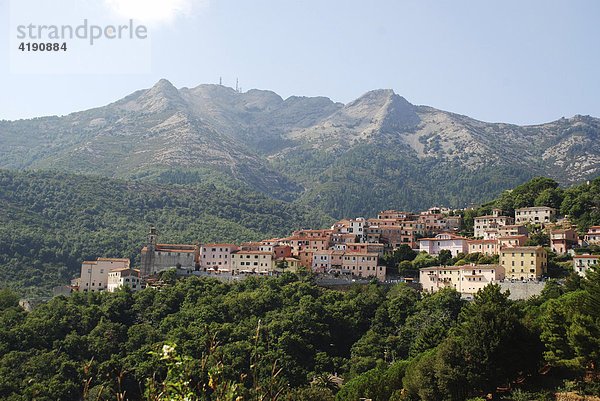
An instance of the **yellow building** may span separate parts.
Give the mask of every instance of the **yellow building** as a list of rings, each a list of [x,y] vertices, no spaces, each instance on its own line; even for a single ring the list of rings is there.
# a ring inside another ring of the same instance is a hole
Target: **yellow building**
[[[300,267],[300,260],[296,258],[292,257],[283,257],[277,258],[272,260],[272,271],[279,272],[279,273],[286,272],[296,272]],[[278,263],[285,263],[285,269],[280,269]]]
[[[500,250],[500,264],[505,268],[506,278],[519,280],[532,279],[537,279],[547,272],[547,252],[542,246],[533,246],[531,247],[502,247]]]

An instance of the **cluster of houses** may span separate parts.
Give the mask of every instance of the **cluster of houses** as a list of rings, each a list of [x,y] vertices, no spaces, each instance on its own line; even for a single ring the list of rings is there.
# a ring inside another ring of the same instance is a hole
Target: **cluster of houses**
[[[436,256],[443,250],[449,250],[452,255],[479,253],[489,256],[499,255],[499,264],[428,267],[421,269],[419,279],[424,290],[434,291],[449,285],[468,296],[491,282],[507,279],[514,280],[537,280],[547,273],[548,257],[546,250],[540,246],[525,246],[529,234],[528,225],[541,225],[549,231],[552,249],[558,253],[564,253],[575,247],[592,243],[600,244],[600,226],[591,227],[582,240],[573,228],[559,228],[555,225],[557,210],[549,207],[529,207],[515,210],[515,217],[503,215],[501,210],[494,209],[491,215],[474,218],[474,240],[458,235],[462,225],[461,216],[453,216],[450,209],[433,208],[418,214],[389,210],[379,213],[377,218],[369,219],[360,218],[338,221],[329,229],[310,229],[294,231],[291,236],[241,244],[216,243],[189,245],[159,243],[156,229],[151,228],[148,234],[147,244],[141,251],[140,269],[132,269],[128,259],[100,258],[82,263],[81,276],[71,284],[80,291],[111,291],[123,285],[129,286],[134,291],[142,289],[161,271],[173,268],[204,274],[241,276],[250,275],[269,275],[306,268],[315,272],[366,278],[373,277],[383,281],[386,277],[386,267],[380,262],[383,255],[403,245]],[[598,255],[574,256],[574,269],[581,275],[594,264],[598,264]]]

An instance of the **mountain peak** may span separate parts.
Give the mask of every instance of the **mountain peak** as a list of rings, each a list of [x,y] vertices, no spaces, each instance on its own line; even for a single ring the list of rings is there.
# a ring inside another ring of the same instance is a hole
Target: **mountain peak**
[[[161,93],[170,97],[175,96],[179,96],[179,92],[177,88],[168,80],[163,78],[161,79],[147,91],[150,93],[154,94]]]
[[[365,93],[353,101],[347,104],[346,107],[351,107],[354,105],[361,103],[384,102],[395,95],[394,91],[391,89],[374,89],[376,90],[371,90]]]
[[[158,112],[170,109],[179,109],[187,107],[184,101],[181,97],[178,89],[169,81],[165,79],[160,79],[154,86],[144,91],[136,100],[140,109],[146,112]]]

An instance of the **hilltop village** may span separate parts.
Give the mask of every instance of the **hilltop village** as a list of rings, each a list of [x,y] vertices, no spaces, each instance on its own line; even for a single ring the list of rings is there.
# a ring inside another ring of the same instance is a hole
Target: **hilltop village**
[[[407,277],[402,280],[419,282],[424,290],[432,292],[447,286],[454,288],[468,298],[489,283],[507,280],[524,282],[541,280],[548,272],[548,251],[540,245],[530,246],[532,232],[545,232],[549,237],[551,250],[559,255],[569,253],[573,256],[573,270],[583,277],[587,269],[598,262],[598,255],[575,255],[572,249],[600,243],[600,226],[594,226],[581,238],[568,219],[557,215],[557,210],[550,207],[528,207],[515,210],[514,216],[508,216],[498,209],[493,209],[492,214],[474,218],[473,227],[474,239],[459,235],[463,222],[460,214],[445,208],[432,208],[419,214],[387,210],[370,219],[359,218],[338,221],[329,229],[309,229],[294,231],[291,236],[239,244],[213,243],[189,245],[159,243],[157,230],[150,227],[146,246],[142,249],[139,269],[130,267],[130,259],[110,258],[99,258],[95,261],[83,261],[81,275],[71,283],[70,291],[113,291],[124,284],[136,292],[156,282],[159,272],[175,268],[179,274],[228,277],[238,279],[251,275],[271,275],[303,268],[318,274],[350,278],[375,278],[381,282],[391,278],[382,258],[403,246],[436,258],[443,254],[460,259],[466,255],[488,256],[488,264],[464,263],[464,259],[453,265],[420,267],[418,277]]]

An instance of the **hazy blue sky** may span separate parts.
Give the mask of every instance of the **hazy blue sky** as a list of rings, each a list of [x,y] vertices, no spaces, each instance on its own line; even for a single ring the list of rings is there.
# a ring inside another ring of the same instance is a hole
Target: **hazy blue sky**
[[[138,89],[150,87],[162,77],[179,87],[217,82],[221,76],[224,84],[234,87],[236,76],[244,91],[253,88],[273,90],[284,98],[292,95],[323,96],[346,103],[372,89],[391,88],[412,103],[428,105],[487,121],[526,124],[541,123],[576,114],[589,114],[600,118],[599,1],[480,1],[399,1],[173,0],[12,0],[0,0],[0,22],[3,27],[0,42],[3,61],[0,65],[0,120],[68,113],[110,103]],[[80,24],[84,18],[101,25],[131,19],[148,27],[148,40],[123,43],[140,47],[134,51],[120,50],[107,41],[90,47],[81,43],[66,54],[17,55],[33,72],[19,63],[11,64],[17,43],[14,23],[24,23],[23,10],[31,10],[31,24]],[[77,67],[75,61],[91,64],[99,68]],[[118,73],[136,64],[132,73]],[[56,73],[57,66],[69,73]]]

